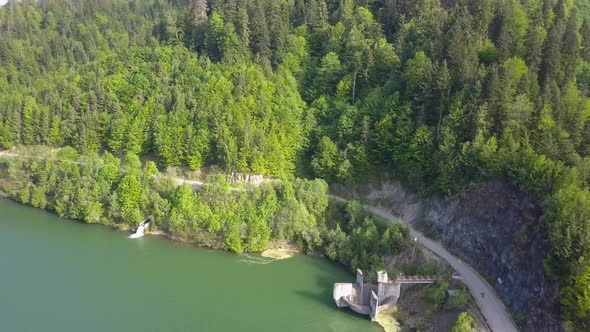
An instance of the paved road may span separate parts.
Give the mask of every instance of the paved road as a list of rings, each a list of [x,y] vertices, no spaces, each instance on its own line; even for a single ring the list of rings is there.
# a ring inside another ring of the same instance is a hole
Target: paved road
[[[438,242],[427,238],[420,232],[411,225],[406,224],[409,228],[411,238],[416,238],[419,243],[429,250],[435,253],[449,263],[461,276],[464,282],[468,287],[477,304],[493,332],[516,332],[517,328],[500,299],[497,296],[492,286],[471,267],[453,255],[448,251]],[[363,205],[364,209],[393,223],[402,223],[400,219],[389,212],[372,206]],[[347,200],[337,196],[329,195],[332,199],[342,202],[347,202]],[[483,291],[485,297],[480,296]]]

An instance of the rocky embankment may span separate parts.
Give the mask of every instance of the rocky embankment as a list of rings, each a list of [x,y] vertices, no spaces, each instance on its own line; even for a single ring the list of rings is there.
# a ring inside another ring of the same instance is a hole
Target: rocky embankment
[[[560,319],[559,292],[557,283],[547,278],[544,273],[543,261],[548,255],[550,247],[546,230],[541,219],[542,212],[539,206],[524,193],[503,180],[496,179],[480,185],[456,197],[421,200],[409,194],[397,183],[384,184],[364,195],[353,195],[372,204],[392,209],[407,222],[411,222],[428,236],[440,239],[445,246],[486,278],[513,313],[514,320],[521,321],[524,331],[558,331],[563,330]]]
[[[548,255],[550,248],[546,231],[540,218],[542,214],[540,207],[522,192],[501,180],[492,180],[469,191],[457,198],[435,199],[425,204],[420,222],[426,227],[431,227],[434,232],[448,248],[485,276],[504,301],[511,308],[515,318],[524,318],[523,326],[526,331],[559,331],[561,327],[559,316],[559,293],[557,284],[546,277],[543,268],[543,261]]]

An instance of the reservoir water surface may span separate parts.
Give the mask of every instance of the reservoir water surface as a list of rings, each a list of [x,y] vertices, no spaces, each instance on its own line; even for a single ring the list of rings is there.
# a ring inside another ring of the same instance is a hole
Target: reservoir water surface
[[[290,259],[273,261],[254,255],[238,255],[196,248],[153,237],[129,240],[126,233],[112,231],[105,227],[63,220],[48,212],[23,206],[0,198],[0,331],[299,331],[381,331],[379,327],[363,317],[353,315],[350,311],[337,309],[332,300],[332,283],[353,281],[354,276],[343,268],[323,259],[301,255]]]

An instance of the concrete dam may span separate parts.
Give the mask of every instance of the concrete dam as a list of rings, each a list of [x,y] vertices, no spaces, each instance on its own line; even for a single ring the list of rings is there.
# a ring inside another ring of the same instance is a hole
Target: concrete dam
[[[438,276],[401,276],[395,279],[389,279],[387,272],[381,270],[377,274],[377,285],[364,282],[364,276],[361,270],[357,268],[356,283],[335,283],[333,290],[333,297],[338,307],[348,307],[355,312],[369,316],[374,321],[378,313],[381,311],[395,306],[400,296],[401,290],[401,284],[429,284],[444,279]]]

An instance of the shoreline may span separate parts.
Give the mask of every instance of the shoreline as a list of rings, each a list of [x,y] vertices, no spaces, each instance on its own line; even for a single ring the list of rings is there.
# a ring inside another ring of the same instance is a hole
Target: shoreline
[[[275,259],[276,260],[281,260],[291,258],[299,254],[300,254],[300,252],[296,250],[286,249],[265,249],[261,254],[262,257]]]
[[[170,236],[171,235],[167,232],[163,230],[159,230],[151,231],[147,230],[149,231],[145,234],[155,236],[165,237],[169,238]]]
[[[197,239],[191,239],[179,236],[175,236],[163,229],[159,229],[153,231],[147,230],[143,236],[161,237],[173,242],[184,244],[188,244],[196,248],[216,250],[233,254],[262,254],[266,252],[271,255],[275,253],[282,256],[290,256],[280,258],[269,256],[266,258],[282,259],[292,257],[302,252],[294,244],[286,241],[271,239],[265,250],[260,252],[249,252],[245,251],[241,253],[237,253],[226,250],[219,246],[203,244]],[[88,225],[96,225],[105,227],[116,232],[123,232],[133,234],[134,232],[133,228],[126,224],[92,223],[88,223],[83,220],[60,217],[55,211],[47,208],[36,207],[29,204],[25,204],[0,189],[0,199],[5,199],[24,207],[41,210],[54,215],[60,219]]]
[[[275,240],[271,240],[266,249],[261,252],[244,252],[241,254],[259,254],[263,257],[275,260],[282,260],[290,258],[303,253],[293,244],[288,242]],[[229,251],[209,246],[200,245],[194,241],[181,237],[174,236],[164,230],[161,229],[153,231],[147,231],[144,236],[162,237],[174,242],[189,244],[197,248],[205,248],[227,252]]]
[[[281,240],[271,239],[268,244],[266,249],[260,253],[262,257],[269,258],[276,260],[281,260],[291,258],[302,253],[294,244],[287,241]]]

